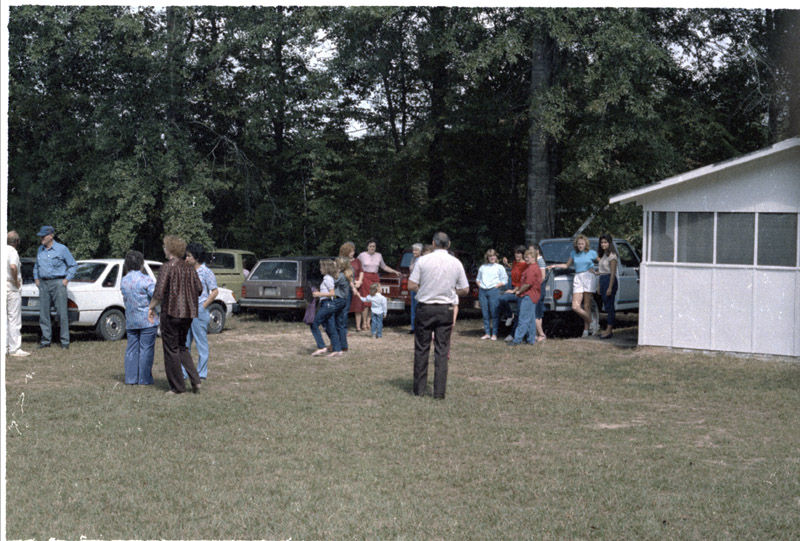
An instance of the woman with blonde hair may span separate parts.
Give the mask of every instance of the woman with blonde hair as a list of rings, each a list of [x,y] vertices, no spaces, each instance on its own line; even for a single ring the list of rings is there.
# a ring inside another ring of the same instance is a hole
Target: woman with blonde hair
[[[548,269],[558,268],[566,269],[573,265],[575,269],[575,275],[573,279],[572,309],[584,322],[583,338],[589,336],[590,326],[594,327],[591,314],[592,297],[596,291],[596,275],[592,272],[594,264],[598,257],[597,252],[590,247],[589,239],[584,235],[578,235],[573,242],[573,250],[567,262],[548,266]],[[592,328],[591,332],[596,332],[597,328]]]
[[[481,339],[487,339],[496,340],[499,326],[499,303],[500,291],[508,283],[508,276],[504,267],[498,263],[498,255],[494,249],[488,249],[485,254],[485,263],[479,268],[476,280],[479,287],[479,300],[481,308],[485,333]]]
[[[338,273],[335,262],[330,259],[323,259],[319,264],[323,279],[318,291],[311,292],[313,297],[320,299],[314,320],[311,326],[311,332],[318,349],[313,352],[311,356],[318,356],[327,353],[327,348],[319,330],[319,325],[324,325],[327,334],[331,343],[332,351],[328,356],[336,357],[342,355],[338,332],[335,325],[335,305],[333,300],[336,294],[335,289],[335,277]]]

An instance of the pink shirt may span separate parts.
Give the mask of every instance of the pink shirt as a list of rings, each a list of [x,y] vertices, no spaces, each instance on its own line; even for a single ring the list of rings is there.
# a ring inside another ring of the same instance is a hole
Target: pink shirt
[[[362,263],[363,271],[367,273],[377,273],[380,268],[385,269],[386,265],[380,253],[376,252],[372,255],[365,251],[358,255],[358,260]]]

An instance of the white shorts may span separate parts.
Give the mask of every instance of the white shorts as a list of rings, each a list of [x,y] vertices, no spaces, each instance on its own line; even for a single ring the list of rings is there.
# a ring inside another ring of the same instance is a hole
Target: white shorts
[[[573,280],[573,293],[596,293],[596,275],[590,271],[585,271],[580,273],[576,273]]]

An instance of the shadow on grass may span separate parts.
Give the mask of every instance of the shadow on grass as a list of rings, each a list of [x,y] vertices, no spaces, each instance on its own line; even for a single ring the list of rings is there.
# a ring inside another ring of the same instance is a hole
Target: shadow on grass
[[[410,378],[393,378],[388,380],[384,380],[384,384],[395,388],[409,395],[413,396],[413,380]]]

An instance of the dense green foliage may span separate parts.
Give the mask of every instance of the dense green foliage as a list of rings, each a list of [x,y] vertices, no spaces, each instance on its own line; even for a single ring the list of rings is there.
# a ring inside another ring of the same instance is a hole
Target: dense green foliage
[[[53,224],[77,256],[121,256],[130,247],[158,257],[161,237],[169,231],[216,246],[251,249],[260,255],[334,251],[342,241],[377,238],[384,254],[392,254],[442,228],[450,233],[457,247],[480,253],[491,245],[506,251],[532,234],[570,235],[591,214],[600,210],[588,233],[606,232],[637,239],[641,214],[634,206],[603,208],[609,196],[698,166],[759,148],[792,133],[797,120],[790,106],[797,56],[784,54],[797,12],[723,10],[541,9],[412,7],[166,7],[12,6],[9,27],[9,225],[23,234],[23,253],[32,253],[39,224]]]

